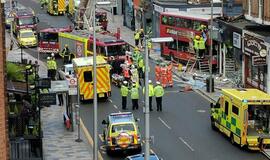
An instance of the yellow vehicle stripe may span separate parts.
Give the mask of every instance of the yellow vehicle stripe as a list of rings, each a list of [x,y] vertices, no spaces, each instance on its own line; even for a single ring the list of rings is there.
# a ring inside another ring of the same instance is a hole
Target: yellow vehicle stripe
[[[61,12],[65,11],[65,0],[58,0],[58,12]]]

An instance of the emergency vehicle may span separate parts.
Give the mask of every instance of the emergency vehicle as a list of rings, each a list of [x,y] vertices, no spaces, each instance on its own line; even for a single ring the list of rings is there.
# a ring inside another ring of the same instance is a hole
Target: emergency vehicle
[[[31,29],[36,33],[37,28],[37,24],[39,21],[39,20],[36,16],[34,12],[31,8],[21,8],[14,11],[13,16],[14,18],[12,23],[13,31],[13,32],[16,36],[18,32],[20,29]]]
[[[96,38],[97,54],[103,56],[107,59],[109,63],[112,63],[113,70],[112,73],[116,70],[121,69],[120,64],[124,63],[125,59],[125,53],[128,46],[126,42],[115,35],[111,33],[102,31],[96,34]],[[64,48],[66,43],[71,53],[75,53],[75,57],[80,57],[89,56],[93,54],[93,37],[90,33],[89,31],[83,30],[73,30],[73,31],[69,33],[65,32],[60,32],[59,35],[59,40],[60,50],[61,52]]]
[[[263,150],[269,148],[270,142],[270,134],[269,130],[270,124],[270,95],[267,94],[257,89],[222,89],[222,93],[219,99],[216,104],[211,103],[211,125],[213,129],[218,130],[230,138],[231,142],[234,143],[239,144],[241,147],[246,146],[251,150]]]
[[[94,94],[93,85],[93,58],[92,56],[90,57],[85,57],[75,58],[71,61],[73,61],[73,65],[74,71],[78,78],[78,82],[80,93],[80,99],[83,100],[88,100],[93,99],[93,92]],[[97,92],[98,98],[108,98],[111,94],[110,72],[110,66],[105,59],[101,56],[97,56]]]
[[[33,47],[37,46],[37,38],[33,31],[30,29],[22,29],[21,31],[20,29],[17,35],[17,39],[19,46],[24,47]]]
[[[50,28],[44,29],[39,32],[39,52],[42,53],[55,53],[53,54],[59,53],[59,49],[58,34],[60,32],[71,32],[72,30],[72,28],[70,27],[67,27],[63,28]]]
[[[105,128],[104,126],[103,134],[104,144],[105,142],[107,154],[111,154],[112,152],[130,150],[135,150],[141,153],[141,149],[142,145],[140,131],[139,133],[139,128],[137,123],[138,119],[135,119],[132,113],[130,112],[123,112],[119,113],[111,113],[111,114],[107,116],[107,120],[102,120],[102,124],[107,126]]]
[[[67,8],[66,12],[69,18],[73,21],[75,21],[75,17],[77,17],[80,1],[81,0],[68,0],[68,3],[66,7]]]
[[[66,3],[65,5],[66,1],[64,0],[49,0],[48,2],[47,11],[49,14],[54,15],[63,15],[65,13],[66,9]]]

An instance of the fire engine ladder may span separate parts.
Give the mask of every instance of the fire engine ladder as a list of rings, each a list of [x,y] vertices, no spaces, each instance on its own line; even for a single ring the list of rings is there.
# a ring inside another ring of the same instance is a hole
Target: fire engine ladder
[[[81,0],[80,5],[80,10],[81,10],[85,12],[81,15],[84,17],[80,17],[80,14],[78,14],[78,18],[76,19],[81,20],[83,21],[83,28],[89,30],[93,25],[93,18],[95,17],[93,17],[95,5],[94,7],[94,1],[92,0]]]

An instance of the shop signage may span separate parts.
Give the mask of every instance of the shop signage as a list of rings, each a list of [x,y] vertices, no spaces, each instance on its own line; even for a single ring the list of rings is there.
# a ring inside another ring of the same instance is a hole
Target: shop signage
[[[67,81],[65,80],[59,80],[55,81],[51,81],[51,85],[50,92],[56,92],[54,93],[63,92],[68,92],[69,90],[69,86]]]
[[[241,47],[241,35],[239,33],[233,32],[233,46],[240,49]]]
[[[39,104],[45,106],[52,105],[56,105],[56,93],[48,93],[44,94],[40,94],[39,97]]]
[[[265,44],[264,40],[257,38],[253,36],[249,35],[246,33],[244,33],[244,48],[245,54],[247,54],[253,56],[259,56],[261,52],[261,50],[267,50],[267,46]]]
[[[266,60],[266,55],[265,57],[257,56],[252,56],[252,65],[255,66],[262,66],[267,65]]]
[[[193,39],[194,35],[194,33],[189,31],[182,30],[178,30],[178,31],[174,29],[170,28],[167,28],[166,31],[167,34],[177,35],[183,37],[191,39]]]

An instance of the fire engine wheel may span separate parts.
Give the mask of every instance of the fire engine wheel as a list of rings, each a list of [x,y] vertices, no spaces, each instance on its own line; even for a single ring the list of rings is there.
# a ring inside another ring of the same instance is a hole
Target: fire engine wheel
[[[231,133],[230,138],[231,143],[234,144],[235,144],[233,133]]]

